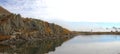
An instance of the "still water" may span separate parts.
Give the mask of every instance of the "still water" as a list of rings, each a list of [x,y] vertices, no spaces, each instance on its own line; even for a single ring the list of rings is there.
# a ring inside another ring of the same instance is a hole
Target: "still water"
[[[55,51],[49,52],[49,54],[120,54],[120,35],[89,35],[85,36],[87,35],[82,36],[84,35],[81,35],[77,36],[71,39],[64,43],[59,47],[57,47]]]
[[[72,38],[65,38],[53,39],[49,39],[42,41],[32,41],[19,44],[11,45],[7,46],[9,45],[0,45],[0,54],[120,54],[120,35],[78,35],[80,36],[76,36]]]

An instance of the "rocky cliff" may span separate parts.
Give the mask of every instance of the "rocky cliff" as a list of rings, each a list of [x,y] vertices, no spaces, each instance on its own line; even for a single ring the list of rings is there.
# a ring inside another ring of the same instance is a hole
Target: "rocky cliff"
[[[57,38],[64,37],[68,35],[71,35],[71,32],[68,30],[60,26],[53,23],[48,23],[48,22],[36,19],[28,18],[24,18],[20,16],[22,15],[18,14],[13,14],[7,11],[2,8],[0,8],[0,41],[9,40],[14,40],[12,39],[16,40],[18,39],[25,40],[40,39],[55,38]]]

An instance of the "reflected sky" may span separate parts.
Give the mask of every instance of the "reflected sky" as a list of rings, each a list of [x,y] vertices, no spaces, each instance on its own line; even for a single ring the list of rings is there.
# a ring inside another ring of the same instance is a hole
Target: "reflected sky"
[[[48,53],[50,54],[119,54],[120,52],[120,36],[118,35],[92,35],[90,36],[78,36],[64,43],[61,47],[57,47],[55,51],[53,52]]]
[[[73,38],[74,39],[69,41],[71,41],[70,44],[73,43],[85,43],[98,42],[107,42],[116,41],[120,41],[120,35],[108,35],[110,36],[106,35],[101,35],[103,36],[99,35],[87,35],[89,36],[85,35],[84,36],[80,36]],[[69,43],[69,42],[68,41],[68,43]]]

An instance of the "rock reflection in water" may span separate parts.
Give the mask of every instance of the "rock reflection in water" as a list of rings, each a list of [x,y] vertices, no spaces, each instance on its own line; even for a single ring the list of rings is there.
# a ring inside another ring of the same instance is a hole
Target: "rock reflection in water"
[[[66,37],[68,38],[63,38],[53,39],[49,39],[42,41],[31,41],[24,43],[13,45],[8,45],[10,46],[6,45],[8,46],[4,45],[0,45],[0,53],[1,53],[5,54],[3,53],[8,54],[43,54],[47,53],[51,51],[55,51],[55,48],[59,46],[61,46],[62,43],[70,39],[71,38]]]

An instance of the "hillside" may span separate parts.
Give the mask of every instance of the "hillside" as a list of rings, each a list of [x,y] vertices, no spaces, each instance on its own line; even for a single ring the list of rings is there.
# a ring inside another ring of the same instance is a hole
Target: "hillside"
[[[16,40],[25,40],[40,39],[55,38],[59,38],[64,37],[68,35],[69,37],[71,34],[72,33],[68,30],[60,26],[53,23],[48,23],[48,22],[36,19],[28,18],[21,17],[21,15],[19,14],[14,14],[10,13],[2,8],[0,8],[0,10],[4,10],[2,11],[0,11],[0,15],[1,13],[0,18],[0,41],[13,40],[13,39]],[[3,14],[3,13],[7,13],[8,14]]]
[[[4,8],[0,6],[0,14],[10,14],[10,12],[5,9]]]

